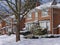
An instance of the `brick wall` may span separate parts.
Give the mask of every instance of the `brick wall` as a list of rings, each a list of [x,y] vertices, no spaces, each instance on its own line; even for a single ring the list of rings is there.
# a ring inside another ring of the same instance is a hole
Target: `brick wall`
[[[60,23],[60,9],[58,8],[53,8],[53,12],[54,10],[53,15],[53,27],[56,28]],[[60,31],[56,29],[56,30],[53,31],[56,33],[58,33]]]
[[[58,26],[60,23],[60,9],[55,9],[57,8],[53,9],[54,10],[53,15],[53,26],[54,28]]]

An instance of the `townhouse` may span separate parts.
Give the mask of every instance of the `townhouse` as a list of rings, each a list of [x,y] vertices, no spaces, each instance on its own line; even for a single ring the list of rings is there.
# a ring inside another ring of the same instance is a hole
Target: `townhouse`
[[[27,30],[30,30],[31,26],[33,25],[33,23],[38,23],[39,20],[39,24],[43,30],[44,28],[48,28],[47,32],[48,31],[48,33],[50,33],[50,34],[60,34],[60,30],[58,29],[59,27],[58,27],[60,23],[60,4],[59,3],[56,3],[56,4],[55,3],[53,4],[53,2],[48,2],[49,3],[43,4],[30,11],[27,15],[27,16],[26,16],[27,18],[26,18],[26,22],[25,23],[26,24],[26,27],[25,27]],[[54,5],[55,4],[55,5]]]

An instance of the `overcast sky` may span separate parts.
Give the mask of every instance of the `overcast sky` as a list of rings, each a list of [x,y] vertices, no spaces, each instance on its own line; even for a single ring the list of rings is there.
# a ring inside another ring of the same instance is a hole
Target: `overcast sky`
[[[9,8],[0,2],[0,10],[2,10],[2,9],[7,11]],[[54,0],[38,0],[42,3],[45,3],[53,1]],[[1,7],[2,6],[7,7],[7,10]],[[60,2],[60,0],[55,0],[58,2]],[[20,0],[23,2],[24,2],[24,0]],[[15,1],[13,0],[12,0],[13,2]]]
[[[40,0],[40,2],[45,3],[53,1],[54,0]],[[60,0],[56,0],[56,2],[60,2]]]

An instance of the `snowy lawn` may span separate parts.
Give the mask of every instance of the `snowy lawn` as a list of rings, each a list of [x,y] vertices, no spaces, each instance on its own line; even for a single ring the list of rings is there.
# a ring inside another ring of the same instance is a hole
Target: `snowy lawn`
[[[60,45],[60,38],[46,38],[34,39],[24,39],[22,35],[21,36],[21,41],[17,42],[15,40],[15,35],[7,36],[9,35],[4,35],[0,36],[0,45]]]

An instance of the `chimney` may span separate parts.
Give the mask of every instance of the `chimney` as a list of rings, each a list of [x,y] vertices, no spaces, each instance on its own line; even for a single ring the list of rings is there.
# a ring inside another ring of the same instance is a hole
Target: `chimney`
[[[52,5],[56,5],[57,4],[56,0],[53,0]]]
[[[36,5],[36,6],[40,6],[40,2],[41,1],[37,0]]]

